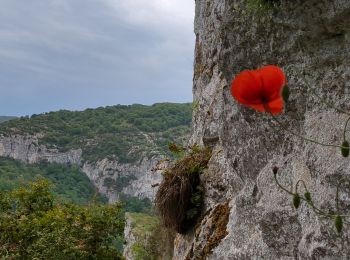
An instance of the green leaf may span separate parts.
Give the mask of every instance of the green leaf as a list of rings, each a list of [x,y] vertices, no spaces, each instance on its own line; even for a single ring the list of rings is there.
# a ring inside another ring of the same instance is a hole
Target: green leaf
[[[304,196],[307,201],[310,202],[312,201],[311,196],[312,195],[308,192],[307,192],[303,194],[305,195]]]
[[[349,155],[350,150],[349,146],[349,142],[348,141],[344,141],[342,144],[341,153],[343,157],[348,157]]]
[[[289,99],[290,93],[289,88],[286,84],[286,87],[285,85],[282,91],[282,97],[284,102],[287,103]]]
[[[301,200],[300,199],[300,195],[297,193],[296,192],[293,196],[293,206],[297,209],[299,208]]]
[[[343,220],[341,216],[339,215],[336,216],[334,221],[337,232],[340,233],[342,231],[343,227]]]

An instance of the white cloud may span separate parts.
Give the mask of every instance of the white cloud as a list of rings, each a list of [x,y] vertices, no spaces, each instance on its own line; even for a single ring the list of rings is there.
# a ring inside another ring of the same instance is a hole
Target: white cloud
[[[119,103],[149,103],[163,101],[191,101],[192,67],[194,40],[193,28],[194,0],[32,0],[28,1],[18,0],[1,0],[0,19],[0,88],[2,92],[0,99],[0,111],[14,111],[7,102],[6,96],[18,96],[19,100],[26,100],[28,112],[14,112],[25,114],[38,111],[34,93],[41,93],[43,99],[49,100],[46,111],[59,107],[66,98],[66,93],[76,93],[77,96],[89,93],[88,97],[67,101],[65,108],[85,107],[94,106],[98,102],[93,98],[99,96],[98,105],[111,105]],[[49,93],[57,97],[53,100],[45,97]],[[19,88],[25,88],[27,94],[21,91],[14,91]],[[33,95],[27,95],[32,91]]]
[[[128,23],[145,26],[151,26],[160,27],[167,29],[170,27],[188,27],[192,28],[194,13],[194,0],[104,0],[109,4],[114,7],[117,12],[120,16],[120,18],[128,22]]]

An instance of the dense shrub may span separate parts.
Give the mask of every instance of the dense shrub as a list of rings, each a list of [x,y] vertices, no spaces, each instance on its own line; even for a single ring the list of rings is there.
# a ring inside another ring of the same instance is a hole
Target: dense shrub
[[[124,224],[124,220],[121,209],[119,205],[103,205],[91,204],[87,206],[79,206],[69,203],[60,204],[56,202],[48,182],[42,180],[32,183],[27,188],[20,188],[11,192],[4,192],[0,193],[0,257],[3,259],[122,259],[121,255],[115,245],[120,237],[123,235]]]

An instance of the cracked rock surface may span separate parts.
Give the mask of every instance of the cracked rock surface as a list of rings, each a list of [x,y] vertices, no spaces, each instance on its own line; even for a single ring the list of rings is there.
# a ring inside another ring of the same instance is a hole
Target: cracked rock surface
[[[291,94],[284,113],[278,118],[288,129],[323,143],[341,145],[344,126],[347,116],[321,102],[321,98],[346,111],[350,111],[350,0],[327,0],[283,1],[275,8],[262,9],[253,6],[242,0],[196,0],[195,34],[196,40],[193,95],[196,106],[193,118],[193,134],[190,142],[214,147],[214,154],[202,179],[206,189],[205,202],[205,216],[193,231],[184,236],[178,235],[175,241],[175,259],[332,259],[346,259],[350,254],[350,227],[346,225],[340,236],[336,231],[332,220],[320,218],[303,201],[298,210],[293,208],[291,196],[276,186],[271,169],[275,165],[279,167],[278,179],[286,187],[290,187],[302,178],[309,189],[317,207],[329,212],[335,212],[335,196],[337,184],[342,177],[344,182],[340,189],[340,207],[343,213],[350,212],[350,159],[342,157],[339,148],[325,147],[305,141],[284,131],[268,116],[237,104],[230,95],[230,86],[233,76],[245,69],[254,69],[269,64],[275,64],[281,67],[286,74]],[[215,231],[215,210],[226,203],[230,206],[225,236],[221,237],[206,256],[194,249],[202,250],[208,243],[208,231]],[[303,78],[309,82],[309,87],[305,84]]]

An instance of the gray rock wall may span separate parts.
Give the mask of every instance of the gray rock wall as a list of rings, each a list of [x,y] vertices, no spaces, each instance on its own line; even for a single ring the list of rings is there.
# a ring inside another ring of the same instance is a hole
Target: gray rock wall
[[[300,179],[304,180],[312,195],[317,206],[328,211],[335,211],[334,199],[338,180],[341,176],[346,180],[340,191],[340,205],[344,212],[349,211],[350,159],[341,157],[339,149],[320,146],[303,140],[284,131],[268,116],[237,104],[231,96],[230,87],[233,76],[245,69],[254,69],[267,64],[278,64],[286,73],[291,93],[290,101],[286,105],[284,114],[279,118],[289,129],[322,142],[340,145],[346,116],[323,104],[310,90],[340,108],[350,111],[350,0],[327,0],[283,1],[275,10],[263,10],[252,6],[241,0],[196,0],[195,34],[196,42],[193,95],[198,108],[194,111],[192,143],[196,142],[214,147],[214,154],[202,179],[206,189],[205,206],[205,215],[202,221],[193,231],[184,236],[178,235],[175,244],[175,259],[321,259],[346,259],[350,254],[350,227],[346,225],[342,233],[337,235],[332,221],[320,218],[303,202],[297,211],[292,207],[291,196],[276,187],[271,169],[276,164],[280,169],[279,178],[282,184],[289,187]],[[230,209],[225,236],[214,243],[208,233],[220,229],[225,221],[215,224],[215,209],[228,202]],[[308,88],[303,82],[304,77],[312,85]]]
[[[161,176],[160,172],[153,172],[152,169],[157,163],[159,159],[158,156],[150,159],[146,158],[136,164],[119,163],[118,161],[105,159],[99,161],[95,163],[86,162],[82,167],[82,171],[89,177],[101,193],[107,195],[109,202],[116,202],[119,198],[117,194],[121,192],[128,195],[143,198],[148,198],[153,200],[156,192],[156,187],[151,186],[158,183],[161,181]]]
[[[70,164],[81,165],[81,157],[82,153],[81,149],[73,150],[66,152],[60,152],[56,149],[48,149],[43,145],[39,145],[39,136],[32,136],[12,135],[10,136],[0,136],[0,156],[8,157],[25,162],[32,163],[37,163],[43,160],[50,162],[54,162],[64,164]]]

